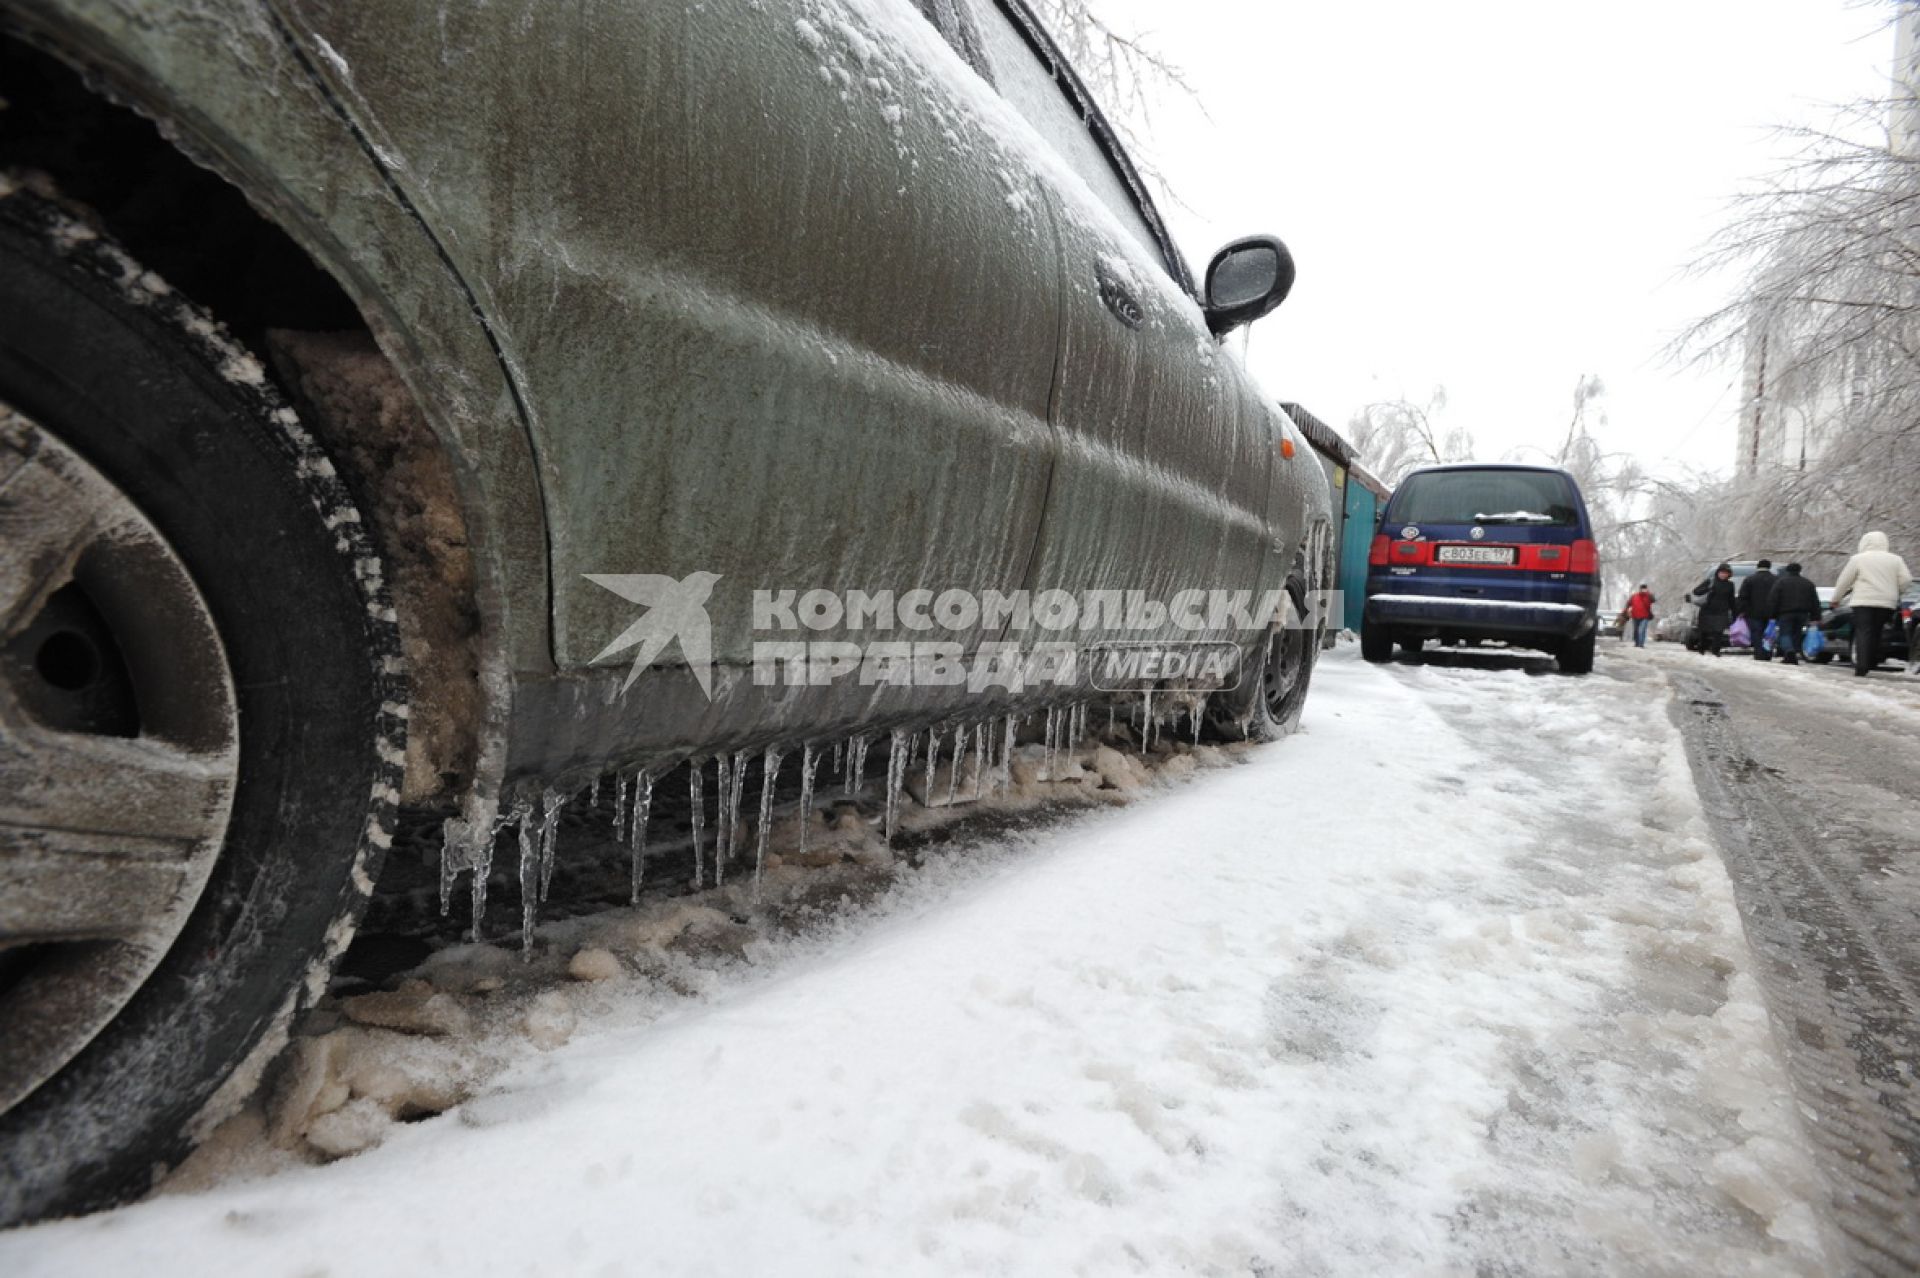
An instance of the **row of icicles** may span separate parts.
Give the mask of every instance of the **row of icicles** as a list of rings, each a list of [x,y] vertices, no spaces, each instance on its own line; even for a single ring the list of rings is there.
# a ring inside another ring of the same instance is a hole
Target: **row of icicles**
[[[891,848],[898,821],[900,796],[915,766],[923,769],[926,806],[935,806],[935,775],[944,752],[949,765],[944,804],[1000,793],[1009,788],[1017,734],[1032,716],[1007,716],[979,723],[943,724],[922,732],[896,729],[889,734],[883,826],[884,839]],[[712,755],[715,789],[715,820],[710,861],[705,837],[707,757],[688,759],[695,891],[706,888],[710,863],[714,886],[724,886],[727,868],[744,853],[736,844],[751,750]],[[559,820],[570,799],[562,790],[545,789],[536,804],[524,797],[494,821],[493,834],[517,826],[522,950],[531,953],[538,908],[547,898],[554,870]],[[612,824],[616,839],[631,846],[631,903],[640,903],[656,770],[613,773]],[[827,759],[847,797],[863,790],[873,734],[854,734],[824,749],[811,740],[800,746],[800,813],[812,811],[818,766]],[[771,830],[776,786],[791,747],[769,746],[760,753],[761,777],[754,841],[753,890],[757,899]],[[1085,702],[1046,710],[1044,780],[1056,779],[1060,757],[1086,738],[1090,706]],[[482,840],[481,860],[472,875],[472,937],[480,940],[491,862],[491,840]],[[1154,716],[1151,692],[1142,697],[1131,717],[1143,755],[1161,738],[1162,718]],[[450,912],[453,885],[461,869],[443,846],[440,880],[441,914]],[[1199,741],[1205,700],[1176,710],[1174,728],[1187,717],[1194,743]],[[584,793],[591,811],[602,807],[602,778],[596,778]],[[799,854],[805,855],[809,822],[799,822]],[[1107,732],[1114,730],[1116,708],[1109,701]]]

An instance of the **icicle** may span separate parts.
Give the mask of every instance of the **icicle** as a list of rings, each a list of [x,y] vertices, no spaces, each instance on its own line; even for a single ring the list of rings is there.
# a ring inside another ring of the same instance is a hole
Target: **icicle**
[[[628,794],[627,780],[624,774],[616,773],[614,792],[614,805],[612,825],[617,842],[623,839],[623,827],[625,823]]]
[[[543,808],[541,830],[539,899],[543,902],[548,896],[552,874],[555,868],[559,819],[565,804],[565,796],[560,791],[549,789],[543,794]]]
[[[723,752],[716,756],[716,804],[714,854],[716,886],[723,885],[730,843],[731,826],[726,817],[728,800],[731,787],[731,756]]]
[[[639,905],[643,877],[648,823],[652,798],[653,780],[651,769],[641,769],[634,777],[634,797],[630,838],[632,848],[631,859],[631,904]]]
[[[597,774],[590,783],[588,804],[590,810],[597,810],[602,778]]]
[[[1113,701],[1109,699],[1108,708],[1107,733],[1108,738],[1112,736],[1115,725],[1116,709]]]
[[[1147,753],[1150,743],[1152,728],[1152,692],[1149,688],[1143,695],[1143,719],[1140,737],[1140,753],[1143,755]]]
[[[816,771],[820,760],[813,743],[809,741],[803,747],[800,805],[800,821],[799,853],[804,857],[810,823]]]
[[[724,875],[724,865],[727,860],[737,859],[739,852],[738,844],[741,807],[749,753],[743,750],[733,756],[731,785],[726,795],[726,823],[728,827],[727,854],[722,860],[720,874]]]
[[[763,868],[768,846],[775,788],[782,756],[775,747],[769,746],[764,752],[762,759],[763,766],[753,883],[753,892],[757,900]]]
[[[523,804],[518,806],[519,882],[522,910],[522,938],[523,960],[530,962],[537,908],[539,874],[538,845],[532,805]]]
[[[462,826],[456,824],[458,818],[447,818],[443,823],[443,833],[439,867],[439,888],[440,916],[445,917],[450,914],[452,890],[460,869],[454,854],[456,845],[462,841],[458,831]]]
[[[531,808],[523,801],[514,806],[507,815],[494,820],[484,838],[478,840],[471,889],[472,919],[472,940],[477,943],[481,940],[492,862],[499,834],[507,827],[523,820]]]
[[[443,820],[440,875],[441,913],[450,914],[453,887],[461,871],[471,870],[470,892],[472,897],[472,938],[477,942],[481,934],[486,893],[496,837],[503,824],[496,818],[497,803],[488,801],[475,792],[470,792],[461,802],[460,814]]]
[[[966,758],[969,733],[969,725],[961,724],[956,729],[956,734],[953,761],[950,773],[947,800],[948,805],[952,805],[956,799],[961,768]]]
[[[694,855],[694,874],[693,885],[696,890],[704,887],[704,874],[702,840],[702,831],[704,816],[703,776],[704,760],[696,758],[689,761],[689,782],[692,816],[692,843]]]
[[[1054,755],[1054,745],[1057,716],[1057,712],[1053,707],[1046,710],[1046,719],[1043,731],[1043,779],[1051,781],[1053,777]]]
[[[470,940],[474,943],[479,943],[483,933],[483,922],[495,840],[493,832],[489,831],[485,836],[476,838],[472,848],[473,862],[471,868],[470,891],[471,925]]]
[[[891,733],[885,794],[883,829],[886,845],[891,848],[896,823],[899,795],[910,759],[912,736],[904,730],[896,729]]]
[[[1017,720],[1012,714],[1005,717],[1003,728],[1000,765],[997,781],[998,788],[1004,790],[1011,789],[1011,766],[1017,734]]]
[[[846,777],[846,766],[844,750],[844,742],[836,741],[833,746],[830,771],[840,774],[844,783]]]
[[[925,762],[924,785],[923,793],[926,800],[926,806],[931,807],[934,782],[938,759],[941,730],[937,725],[929,730],[929,743]]]
[[[864,784],[864,771],[871,740],[869,736],[863,734],[853,738],[851,749],[851,781],[848,794],[857,794]]]
[[[974,768],[972,776],[973,796],[976,800],[982,796],[987,745],[987,733],[985,724],[980,724],[975,733],[976,747]]]
[[[1193,707],[1192,720],[1192,743],[1196,748],[1200,745],[1200,741],[1203,722],[1204,701]]]

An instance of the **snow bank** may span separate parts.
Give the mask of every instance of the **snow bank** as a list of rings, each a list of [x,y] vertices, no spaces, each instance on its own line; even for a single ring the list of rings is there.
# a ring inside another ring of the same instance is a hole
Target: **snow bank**
[[[0,1237],[7,1272],[492,1273],[1340,1273],[1601,1270],[1698,1274],[1818,1272],[1831,1267],[1812,1201],[1820,1196],[1758,998],[1725,875],[1709,850],[1680,749],[1651,685],[1538,677],[1510,670],[1365,667],[1343,654],[1322,665],[1306,734],[1146,803],[941,860],[897,879],[857,925],[835,914],[790,936],[754,935],[756,966],[699,968],[697,999],[663,996],[605,930],[551,941],[598,953],[532,1016],[551,1051],[521,1051],[457,1117],[411,1124],[359,1157]],[[416,1035],[369,1090],[425,1087],[440,1037]],[[344,1105],[324,1134],[351,1146],[369,1113]],[[471,987],[490,980],[470,953],[439,960]],[[689,933],[706,915],[629,923]]]

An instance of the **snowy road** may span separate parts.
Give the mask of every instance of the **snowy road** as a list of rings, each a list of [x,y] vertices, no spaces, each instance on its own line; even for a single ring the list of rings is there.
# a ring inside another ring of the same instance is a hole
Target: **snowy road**
[[[1727,876],[1712,848],[1659,676],[1614,658],[1580,681],[1508,657],[1364,667],[1346,650],[1322,663],[1304,734],[1137,804],[934,861],[853,922],[782,940],[696,998],[664,999],[632,975],[582,988],[582,1029],[563,1047],[525,1051],[486,1093],[359,1156],[0,1237],[0,1269],[10,1274],[652,1274],[1636,1272],[1686,1274],[1830,1272],[1839,1246],[1812,1205],[1825,1198],[1760,999]]]
[[[1920,806],[1920,686],[1884,671],[1863,682],[1833,667],[1792,669],[1740,660],[1704,661],[1673,650],[1656,657],[1683,694],[1679,704],[1708,809],[1721,835],[1769,1002],[1784,1025],[1793,1079],[1816,1120],[1811,1128],[1836,1200],[1834,1216],[1853,1244],[1852,1259],[1865,1272],[1906,1275],[1920,1269],[1920,1020],[1920,830],[1914,817]]]

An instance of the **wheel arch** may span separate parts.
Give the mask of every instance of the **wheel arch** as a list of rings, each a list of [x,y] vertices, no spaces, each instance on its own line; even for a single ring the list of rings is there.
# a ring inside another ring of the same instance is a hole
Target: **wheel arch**
[[[468,559],[467,573],[396,572],[396,602],[405,617],[471,618],[471,661],[455,656],[439,706],[417,702],[415,729],[452,771],[409,761],[408,799],[459,791],[497,794],[518,674],[552,670],[546,522],[525,421],[473,304],[412,209],[394,198],[384,176],[263,6],[233,3],[181,14],[170,7],[83,3],[17,3],[0,12],[0,58],[33,74],[11,76],[0,126],[0,165],[45,172],[64,193],[85,205],[136,258],[201,303],[262,359],[271,359],[315,430],[345,470],[381,472],[393,462],[393,409],[404,405],[420,425],[409,470],[440,469],[442,501],[424,502]],[[319,400],[341,407],[338,356],[357,360],[359,390],[385,366],[390,385],[376,388],[377,412],[319,411]],[[364,496],[389,558],[407,533],[379,492]],[[62,111],[57,137],[33,132],[33,113],[52,107]],[[358,332],[365,349],[316,349],[315,338],[350,340]],[[378,487],[383,475],[361,473],[362,486]]]

